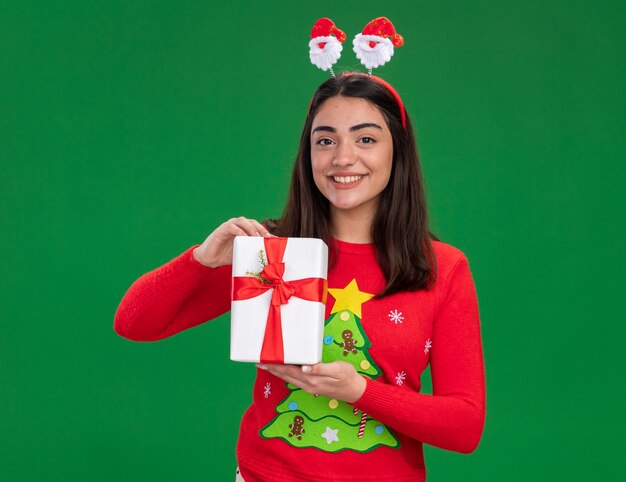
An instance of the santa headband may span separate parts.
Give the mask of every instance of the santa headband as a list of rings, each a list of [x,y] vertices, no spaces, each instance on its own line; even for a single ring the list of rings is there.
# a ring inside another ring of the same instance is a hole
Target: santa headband
[[[403,128],[406,128],[406,116],[403,103],[398,93],[389,83],[378,77],[371,75],[372,69],[383,65],[389,61],[394,53],[394,47],[399,47],[403,45],[404,41],[403,37],[397,33],[391,21],[384,17],[379,17],[370,21],[360,33],[356,35],[353,41],[353,49],[357,57],[368,70],[367,74],[355,72],[341,75],[367,75],[373,80],[384,86],[394,97],[399,106]],[[346,34],[335,25],[333,21],[327,18],[319,18],[312,28],[309,46],[310,59],[313,64],[325,71],[330,70],[331,76],[335,76],[332,66],[336,63],[340,56],[343,48],[342,44],[346,39]]]

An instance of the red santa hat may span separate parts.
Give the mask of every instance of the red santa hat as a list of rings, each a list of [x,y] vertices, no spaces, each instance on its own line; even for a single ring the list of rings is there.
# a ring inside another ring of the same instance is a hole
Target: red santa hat
[[[343,43],[346,39],[346,34],[341,30],[337,28],[333,21],[328,18],[319,18],[316,22],[312,28],[311,33],[311,39],[319,37],[328,37],[332,35],[336,37],[339,42]]]
[[[379,17],[370,21],[364,28],[361,35],[369,35],[378,36],[384,38],[390,38],[394,46],[399,47],[403,45],[404,41],[403,37],[397,33],[391,21],[385,17]]]

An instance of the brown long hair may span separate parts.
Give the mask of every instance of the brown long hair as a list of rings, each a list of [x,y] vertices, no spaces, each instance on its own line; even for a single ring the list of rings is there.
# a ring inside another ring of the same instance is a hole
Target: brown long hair
[[[424,185],[411,120],[406,112],[406,130],[402,125],[399,105],[386,87],[365,75],[341,75],[331,78],[319,86],[314,95],[303,128],[287,201],[281,219],[265,221],[271,231],[280,236],[321,238],[330,247],[331,267],[336,259],[336,253],[330,229],[330,215],[329,202],[316,187],[312,174],[310,138],[313,120],[321,106],[327,99],[337,96],[365,99],[377,107],[385,119],[393,139],[393,156],[390,180],[381,194],[372,226],[372,237],[377,258],[386,280],[386,287],[375,297],[380,298],[399,292],[431,288],[435,281],[437,272],[435,255],[430,240],[439,240],[429,229]]]

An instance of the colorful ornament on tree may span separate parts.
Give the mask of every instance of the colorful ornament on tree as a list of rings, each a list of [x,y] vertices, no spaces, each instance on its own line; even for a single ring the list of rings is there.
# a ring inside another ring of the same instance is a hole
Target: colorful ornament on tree
[[[302,440],[302,434],[306,433],[304,427],[303,429],[304,420],[301,416],[295,416],[294,419],[293,424],[290,424],[289,427],[291,430],[288,436],[290,437],[295,436],[298,440]]]
[[[364,412],[356,408],[354,408],[353,412],[356,416],[360,411],[361,413],[361,421],[359,427],[358,438],[362,438],[363,436],[366,423],[367,419],[367,414]]]
[[[354,354],[357,354],[357,349],[355,345],[358,341],[352,338],[353,334],[351,330],[344,330],[342,333],[342,338],[345,340],[339,344],[343,349],[343,355],[346,356],[351,352]]]
[[[328,445],[332,444],[334,442],[338,442],[339,440],[337,435],[339,430],[337,429],[331,429],[330,427],[326,427],[326,429],[325,433],[321,435],[326,441]]]
[[[264,438],[280,438],[295,447],[312,447],[328,452],[338,452],[344,450],[352,450],[358,452],[367,452],[381,446],[399,448],[399,442],[392,432],[366,414],[346,403],[329,397],[312,395],[294,385],[286,384],[290,392],[276,407],[277,415],[259,433]],[[356,280],[352,280],[345,288],[332,288],[327,291],[335,300],[329,316],[325,323],[322,361],[326,363],[339,360],[349,363],[363,376],[374,379],[383,374],[369,354],[371,343],[360,322],[362,304],[371,299],[373,295],[359,290]],[[293,434],[293,426],[297,424],[294,417],[299,417],[303,420],[300,426],[306,426],[306,432],[301,432],[301,439]],[[343,354],[349,346],[348,354]],[[351,341],[346,345],[346,338]]]

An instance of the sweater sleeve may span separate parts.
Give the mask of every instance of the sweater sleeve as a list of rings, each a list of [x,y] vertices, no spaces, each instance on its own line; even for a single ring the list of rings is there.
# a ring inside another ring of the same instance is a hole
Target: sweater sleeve
[[[478,446],[483,431],[485,418],[485,377],[477,295],[467,259],[464,255],[453,267],[446,281],[437,317],[434,323],[430,359],[433,395],[421,394],[413,390],[368,379],[365,392],[353,405],[386,425],[419,441],[444,449],[468,454]]]
[[[132,284],[119,304],[114,320],[114,329],[116,333],[125,338],[135,341],[153,341],[163,339],[217,317],[230,310],[231,266],[212,268],[204,266],[193,257],[193,250],[199,245],[194,245],[177,257],[160,267],[143,275]]]

